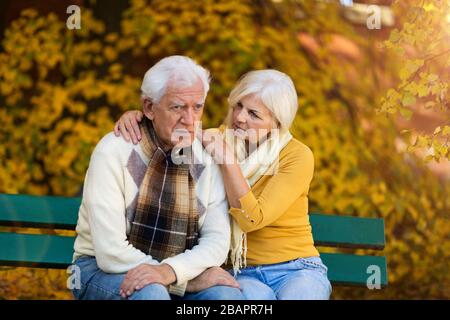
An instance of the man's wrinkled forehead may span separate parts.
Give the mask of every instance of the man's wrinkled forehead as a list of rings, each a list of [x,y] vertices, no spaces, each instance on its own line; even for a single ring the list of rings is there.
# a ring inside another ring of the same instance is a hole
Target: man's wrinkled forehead
[[[205,99],[205,94],[202,82],[200,81],[194,85],[185,87],[175,86],[168,85],[167,89],[165,93],[166,97],[172,102],[183,103],[187,101],[192,101],[198,104],[204,103]]]

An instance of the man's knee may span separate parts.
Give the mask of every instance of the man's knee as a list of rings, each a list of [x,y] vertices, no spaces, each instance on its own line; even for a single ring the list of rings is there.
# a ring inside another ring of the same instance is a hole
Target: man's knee
[[[139,290],[134,292],[129,298],[131,300],[170,300],[170,296],[167,289],[164,285],[156,283],[152,284],[150,284]]]

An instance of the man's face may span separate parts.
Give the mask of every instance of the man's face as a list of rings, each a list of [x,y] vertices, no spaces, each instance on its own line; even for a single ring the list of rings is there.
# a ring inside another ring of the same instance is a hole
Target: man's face
[[[178,88],[169,83],[163,96],[157,104],[151,104],[148,100],[144,102],[144,113],[153,123],[154,128],[158,137],[163,144],[163,148],[167,151],[176,145],[180,146],[180,136],[185,137],[183,141],[183,146],[189,145],[193,142],[195,135],[195,128],[194,124],[201,119],[203,113],[204,101],[204,90],[202,81],[199,79],[193,86],[182,88]]]

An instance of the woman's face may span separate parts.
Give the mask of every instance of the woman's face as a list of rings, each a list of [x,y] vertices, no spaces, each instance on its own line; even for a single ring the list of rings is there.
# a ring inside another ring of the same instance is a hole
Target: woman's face
[[[237,102],[236,106],[233,106],[232,117],[232,127],[235,131],[237,136],[238,136],[253,144],[258,142],[265,138],[272,129],[277,127],[276,121],[269,110],[262,102],[260,98],[255,95],[247,95]]]

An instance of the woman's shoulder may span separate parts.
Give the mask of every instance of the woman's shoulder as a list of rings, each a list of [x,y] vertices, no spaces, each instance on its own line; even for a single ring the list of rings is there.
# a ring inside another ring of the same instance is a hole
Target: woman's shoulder
[[[314,157],[311,149],[307,145],[300,141],[294,138],[292,138],[280,153],[280,157],[279,159],[281,167],[288,167],[292,169],[304,170],[306,167],[313,171],[314,165]]]
[[[295,138],[292,138],[281,151],[280,154],[281,157],[286,156],[313,156],[312,150],[305,144]]]

